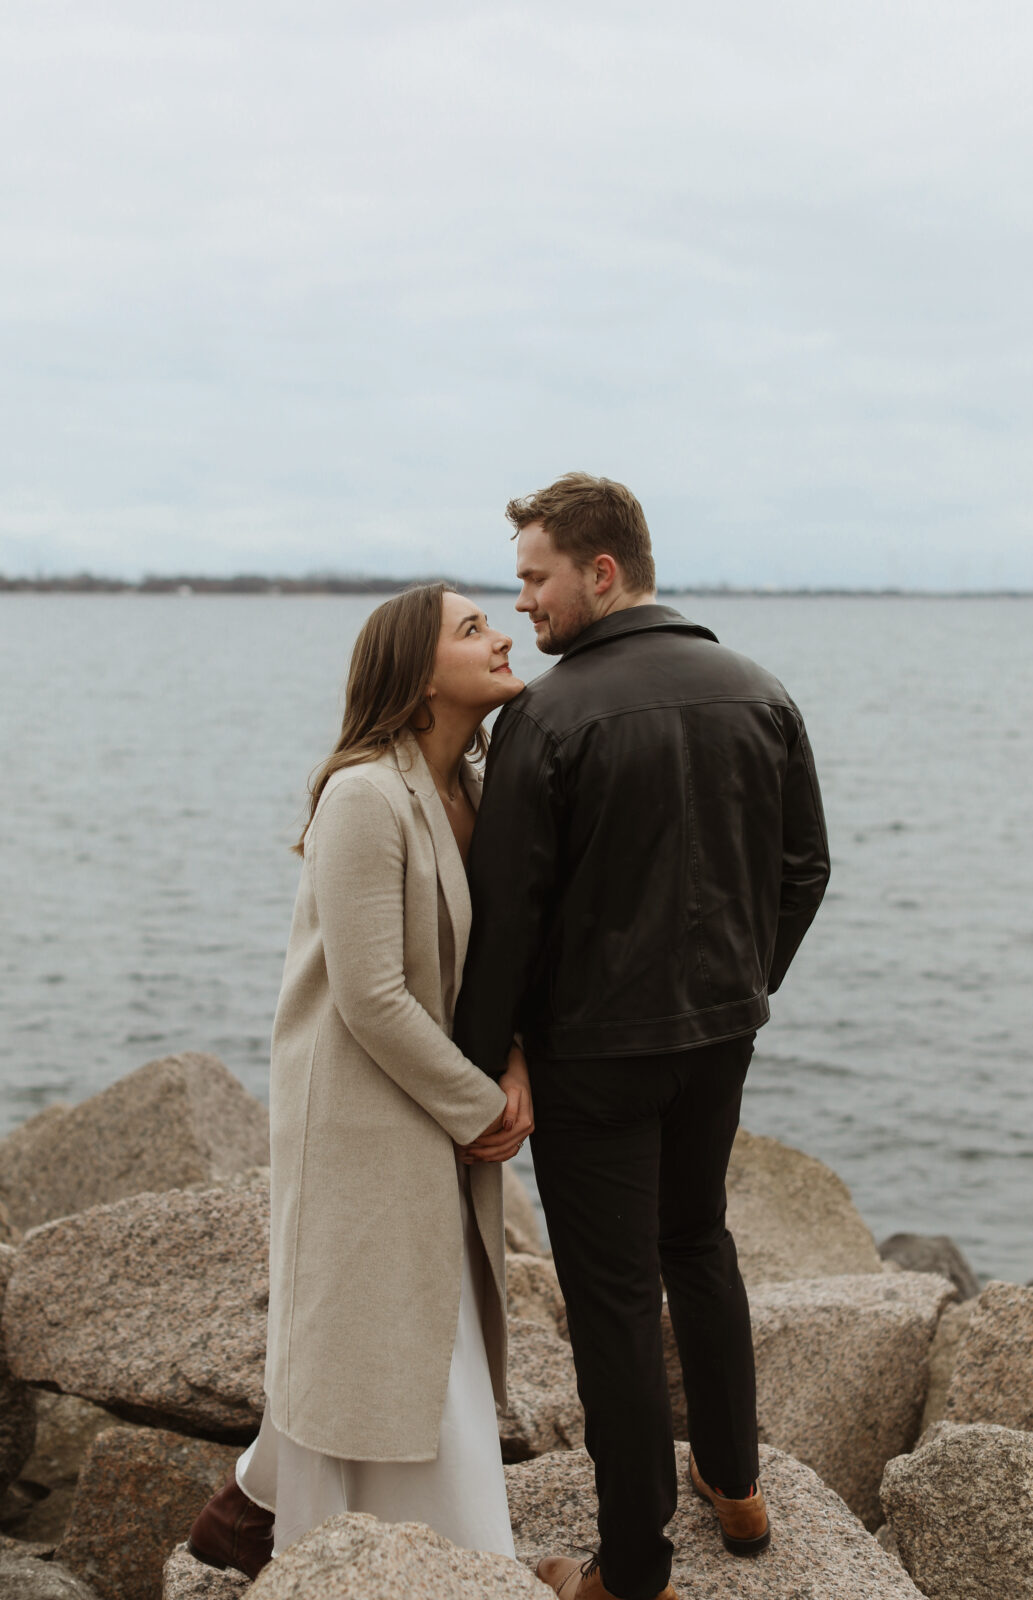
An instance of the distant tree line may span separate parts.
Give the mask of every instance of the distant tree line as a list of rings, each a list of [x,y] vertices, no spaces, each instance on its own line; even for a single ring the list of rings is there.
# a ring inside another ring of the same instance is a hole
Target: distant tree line
[[[467,593],[512,594],[514,585],[431,577],[343,576],[325,573],[294,577],[245,574],[223,577],[191,574],[165,575],[146,574],[139,582],[83,573],[15,578],[0,574],[0,592],[200,594],[331,595],[393,595],[417,584],[444,581]],[[1018,589],[977,590],[973,589],[945,590],[835,587],[740,587],[727,584],[687,585],[660,588],[660,596],[691,595],[695,597],[752,597],[971,598],[1031,598],[1033,591]]]

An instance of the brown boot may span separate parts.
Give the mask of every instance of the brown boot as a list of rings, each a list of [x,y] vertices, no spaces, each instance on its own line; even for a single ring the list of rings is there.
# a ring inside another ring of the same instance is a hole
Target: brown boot
[[[766,1548],[770,1540],[770,1527],[762,1492],[757,1484],[753,1495],[742,1499],[729,1499],[705,1483],[698,1471],[694,1458],[690,1455],[690,1476],[693,1487],[699,1496],[709,1501],[717,1513],[724,1545],[733,1554],[744,1556],[756,1555]]]
[[[234,1568],[254,1580],[272,1558],[274,1514],[247,1498],[233,1478],[209,1500],[193,1524],[187,1542],[188,1551],[197,1560],[215,1569]]]
[[[542,1559],[536,1569],[536,1575],[555,1590],[558,1600],[617,1600],[604,1586],[596,1557],[591,1556],[580,1562],[573,1558],[550,1556]],[[679,1600],[674,1589],[669,1583],[654,1600]]]

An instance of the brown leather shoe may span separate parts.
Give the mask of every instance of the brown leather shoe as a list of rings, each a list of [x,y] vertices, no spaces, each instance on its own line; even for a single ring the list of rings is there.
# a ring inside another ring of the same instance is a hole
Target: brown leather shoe
[[[536,1575],[555,1590],[558,1600],[618,1600],[604,1587],[596,1556],[591,1556],[580,1562],[573,1558],[550,1556],[542,1559],[536,1569]],[[669,1582],[654,1600],[678,1600],[677,1593]]]
[[[693,1487],[699,1496],[709,1501],[717,1513],[724,1545],[731,1553],[742,1556],[756,1555],[766,1548],[770,1540],[769,1521],[762,1491],[757,1484],[754,1495],[741,1499],[733,1499],[723,1496],[704,1482],[690,1453],[690,1476]]]
[[[247,1498],[233,1478],[209,1500],[193,1524],[187,1542],[188,1551],[197,1560],[219,1571],[231,1567],[254,1579],[272,1558],[274,1514]]]

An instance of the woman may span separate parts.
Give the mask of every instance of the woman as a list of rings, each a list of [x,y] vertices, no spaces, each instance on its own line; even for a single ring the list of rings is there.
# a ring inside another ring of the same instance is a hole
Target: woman
[[[464,866],[479,796],[479,779],[466,756],[486,750],[481,719],[524,687],[508,667],[509,638],[492,629],[476,605],[438,583],[408,591],[376,608],[353,649],[341,738],[312,783],[310,817],[298,845],[303,865],[273,1033],[271,1065],[271,1223],[267,1406],[259,1437],[239,1461],[235,1479],[209,1503],[191,1529],[190,1549],[199,1560],[255,1574],[273,1554],[337,1511],[364,1509],[386,1520],[422,1520],[463,1546],[513,1554],[495,1417],[495,1401],[505,1402],[506,1326],[501,1166],[533,1128],[526,1068],[516,1048],[498,1084],[462,1056],[449,1037],[471,918]]]

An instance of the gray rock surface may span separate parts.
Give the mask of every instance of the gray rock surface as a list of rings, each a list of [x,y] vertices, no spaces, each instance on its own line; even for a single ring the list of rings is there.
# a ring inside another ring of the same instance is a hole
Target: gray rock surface
[[[184,1543],[176,1546],[165,1563],[163,1575],[162,1600],[236,1600],[251,1588],[251,1580],[241,1573],[227,1569],[221,1572],[195,1560]]]
[[[1000,1282],[989,1283],[975,1301],[969,1325],[960,1343],[945,1405],[945,1418],[957,1422],[988,1422],[1012,1429],[1033,1430],[1033,1288]]]
[[[134,1420],[163,1423],[211,1437],[241,1440],[254,1436],[260,1422],[268,1292],[268,1183],[258,1178],[250,1186],[138,1196],[50,1223],[30,1232],[19,1249],[8,1292],[6,1318],[11,1367],[16,1376],[82,1396]]]
[[[269,1161],[268,1113],[215,1056],[188,1052],[148,1063],[76,1107],[51,1105],[0,1142],[0,1198],[17,1228],[24,1230],[49,1220],[146,1191],[161,1191],[212,1180]]]
[[[572,1353],[569,1344],[554,1331],[539,1321],[509,1318],[508,1410],[497,1415],[503,1461],[518,1461],[550,1451],[580,1446],[584,1438],[584,1415],[577,1393]]]
[[[873,1238],[840,1178],[821,1162],[771,1138],[755,1136],[740,1127],[733,1149],[728,1172],[728,1226],[735,1237],[741,1273],[747,1285],[825,1277],[843,1274],[882,1273],[882,1264]]]
[[[36,1433],[36,1404],[34,1392],[10,1370],[4,1335],[0,1327],[0,1499],[17,1478],[32,1452]],[[2,1307],[18,1253],[12,1246],[0,1243],[0,1307]]]
[[[22,1555],[6,1550],[0,1553],[0,1600],[98,1600],[97,1592],[60,1563]]]
[[[756,1287],[751,1293],[760,1438],[811,1466],[870,1529],[882,1522],[878,1491],[886,1461],[910,1448],[917,1436],[926,1391],[928,1353],[943,1306],[955,1294],[946,1280],[919,1273],[835,1278]]]
[[[977,1301],[968,1298],[960,1303],[946,1306],[941,1316],[929,1353],[929,1377],[925,1403],[919,1431],[920,1435],[945,1416],[947,1397],[961,1343],[970,1323]]]
[[[914,1452],[889,1462],[882,1485],[882,1499],[903,1563],[917,1585],[932,1600],[1030,1600],[1033,1595],[1033,1435],[988,1424],[960,1425],[940,1423]]]
[[[911,1233],[895,1233],[882,1241],[878,1247],[883,1262],[892,1261],[909,1271],[930,1273],[948,1278],[954,1285],[961,1301],[975,1297],[980,1291],[980,1282],[963,1253],[954,1241],[947,1235],[923,1235]]]
[[[55,1557],[96,1589],[102,1600],[153,1600],[160,1593],[164,1563],[175,1546],[184,1540],[203,1503],[229,1478],[239,1452],[221,1445],[151,1429],[115,1428],[98,1435],[91,1445],[77,1485],[69,1527]]]
[[[566,1338],[568,1337],[565,1305],[551,1257],[526,1253],[506,1252],[508,1316],[537,1322]]]
[[[21,1237],[21,1230],[15,1227],[5,1204],[0,1200],[0,1243],[7,1244],[16,1244]]]
[[[503,1196],[506,1242],[507,1249],[515,1252],[541,1255],[546,1252],[542,1237],[542,1231],[530,1192],[513,1167],[512,1162],[503,1163]]]
[[[461,1549],[423,1525],[414,1523],[388,1524],[361,1513],[333,1517],[267,1565],[248,1593],[255,1600],[382,1600],[547,1600],[552,1592],[517,1562],[502,1556]]]
[[[679,1507],[667,1531],[676,1548],[672,1580],[682,1600],[918,1600],[918,1592],[898,1561],[884,1551],[837,1497],[803,1464],[766,1446],[761,1449],[761,1479],[772,1520],[772,1543],[766,1552],[750,1560],[732,1558],[724,1551],[712,1509],[687,1488],[689,1448],[678,1444]],[[593,1468],[585,1450],[550,1454],[505,1469],[518,1557],[532,1565],[547,1554],[579,1554],[579,1547],[594,1548],[597,1541]]]

